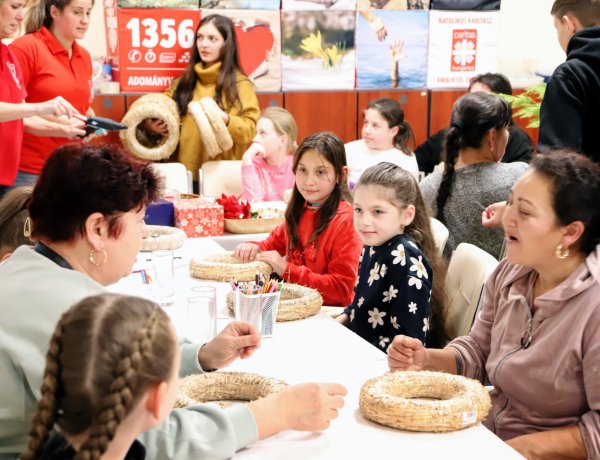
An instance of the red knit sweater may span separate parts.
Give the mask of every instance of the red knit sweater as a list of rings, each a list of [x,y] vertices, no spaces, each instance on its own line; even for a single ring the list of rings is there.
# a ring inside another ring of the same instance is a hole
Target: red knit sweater
[[[287,257],[287,263],[283,278],[288,282],[307,286],[318,290],[324,298],[324,304],[344,306],[349,305],[353,299],[353,291],[356,280],[360,253],[363,245],[354,229],[353,220],[353,207],[347,202],[341,202],[336,214],[325,230],[319,236],[317,241],[306,247],[307,242],[314,228],[317,211],[306,208],[301,217],[298,228],[299,236],[304,250],[295,250],[290,254],[286,254],[288,239],[285,223],[274,229],[266,240],[257,243],[262,251],[275,250],[281,255]]]

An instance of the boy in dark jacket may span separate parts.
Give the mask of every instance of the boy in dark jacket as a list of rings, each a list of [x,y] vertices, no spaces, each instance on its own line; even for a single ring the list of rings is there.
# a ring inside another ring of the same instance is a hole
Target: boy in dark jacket
[[[600,100],[600,0],[555,0],[551,10],[560,45],[567,54],[566,62],[557,67],[549,81],[541,107],[538,151],[542,152],[551,147],[570,147],[584,154],[594,160],[600,163],[600,112],[597,105]]]

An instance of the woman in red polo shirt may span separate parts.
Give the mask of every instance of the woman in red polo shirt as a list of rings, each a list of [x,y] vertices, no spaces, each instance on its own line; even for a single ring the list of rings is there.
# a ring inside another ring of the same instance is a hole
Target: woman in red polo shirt
[[[0,42],[0,139],[2,139],[2,153],[0,157],[0,198],[14,182],[19,163],[22,139],[24,130],[47,135],[53,135],[69,137],[84,134],[82,130],[73,128],[63,129],[64,125],[58,125],[41,119],[37,115],[71,116],[77,113],[70,103],[59,96],[49,101],[33,104],[23,103],[27,94],[18,60],[8,47]],[[18,31],[19,24],[23,19],[23,11],[25,0],[0,0],[0,40],[10,37]]]
[[[25,101],[35,103],[61,96],[65,99],[81,114],[93,115],[90,105],[93,99],[92,76],[92,62],[89,52],[77,44],[76,40],[83,38],[89,26],[90,15],[93,5],[93,0],[36,0],[28,9],[25,19],[26,35],[14,41],[10,47],[20,63],[27,96]],[[15,185],[34,184],[46,160],[55,149],[71,140],[39,136],[25,132],[23,139],[20,163]],[[80,124],[79,121],[64,118],[53,120],[67,124]]]

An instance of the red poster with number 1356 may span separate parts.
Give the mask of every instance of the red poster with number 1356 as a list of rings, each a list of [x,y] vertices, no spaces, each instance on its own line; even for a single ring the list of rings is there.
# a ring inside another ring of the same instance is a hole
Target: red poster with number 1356
[[[118,70],[121,90],[136,92],[160,92],[169,86],[173,79],[179,76],[185,68],[191,57],[191,50],[195,43],[195,31],[200,19],[200,11],[187,9],[119,9],[117,11],[118,37]]]

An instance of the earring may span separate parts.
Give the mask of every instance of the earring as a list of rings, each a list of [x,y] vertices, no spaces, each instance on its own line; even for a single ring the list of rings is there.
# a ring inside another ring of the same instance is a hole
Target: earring
[[[563,244],[558,244],[555,250],[555,256],[559,259],[563,260],[570,256],[570,249],[567,247],[563,247]]]
[[[97,251],[93,248],[90,252],[89,256],[89,260],[94,266],[98,267],[102,265],[107,262],[107,254],[105,250]],[[96,260],[96,255],[98,254],[102,254],[103,256],[103,260],[101,261]]]
[[[401,233],[404,233],[405,227],[404,223],[403,225],[402,223],[400,226]]]

